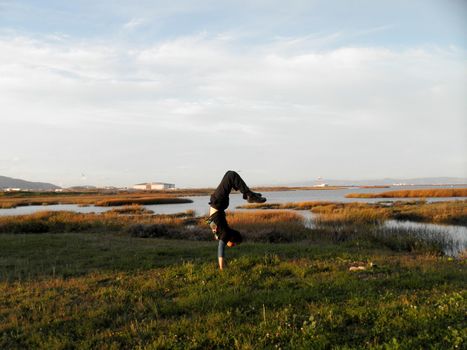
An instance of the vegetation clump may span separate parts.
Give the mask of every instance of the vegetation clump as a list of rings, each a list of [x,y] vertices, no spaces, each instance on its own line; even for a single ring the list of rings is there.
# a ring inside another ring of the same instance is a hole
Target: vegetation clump
[[[236,207],[242,209],[279,209],[302,210],[310,210],[318,206],[321,206],[335,204],[335,202],[323,201],[306,201],[302,202],[298,202],[278,203],[265,203],[247,204]]]
[[[325,222],[332,223],[344,222],[351,223],[380,223],[387,219],[402,220],[410,220],[420,222],[425,222],[460,225],[467,226],[467,200],[456,200],[454,201],[448,201],[428,203],[424,201],[403,201],[372,203],[364,203],[354,202],[350,203],[313,201],[293,203],[286,203],[280,204],[276,203],[250,204],[239,207],[245,209],[281,209],[310,210],[317,215],[315,220],[325,224]]]
[[[176,225],[183,226],[186,220],[190,220],[193,217],[191,212],[168,215],[122,215],[119,212],[111,211],[98,214],[94,213],[79,213],[67,211],[43,211],[27,215],[11,216],[0,216],[0,233],[37,233],[86,232],[122,232],[131,225],[136,224],[151,224],[155,223],[160,224]]]
[[[166,192],[162,193],[158,192],[110,192],[106,191],[102,192],[96,191],[91,192],[65,192],[61,193],[45,192],[23,192],[3,194],[0,198],[0,208],[4,209],[9,208],[14,208],[19,206],[40,205],[65,204],[75,204],[81,206],[87,206],[91,205],[102,206],[117,206],[137,204],[166,204],[189,203],[193,201],[188,198],[181,198],[177,197],[175,192]]]
[[[154,214],[154,211],[146,209],[144,206],[137,204],[131,204],[133,205],[124,206],[120,208],[111,209],[110,212],[120,214],[128,214],[137,215]]]
[[[441,189],[430,189],[408,190],[404,190],[390,191],[379,193],[355,193],[347,194],[345,198],[413,198],[436,197],[467,197],[467,188],[443,188]]]

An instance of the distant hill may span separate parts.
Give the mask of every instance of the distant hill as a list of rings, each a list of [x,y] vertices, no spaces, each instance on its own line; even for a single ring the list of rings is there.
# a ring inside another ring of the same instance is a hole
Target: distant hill
[[[40,182],[32,182],[20,179],[10,178],[11,177],[0,176],[0,189],[13,188],[18,188],[24,190],[47,190],[60,189],[61,187],[55,185],[50,183]]]
[[[323,179],[318,180],[314,181],[307,181],[288,184],[290,186],[311,186],[323,183],[327,184],[331,186],[348,186],[352,185],[357,186],[365,186],[388,185],[398,184],[413,185],[430,185],[467,184],[467,178],[443,177],[433,177],[429,178],[416,178],[406,179],[386,178],[382,179],[362,180],[345,180]]]

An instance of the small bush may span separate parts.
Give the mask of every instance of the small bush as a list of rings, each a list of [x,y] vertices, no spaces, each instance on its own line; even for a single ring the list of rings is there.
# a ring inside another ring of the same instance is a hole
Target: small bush
[[[144,238],[153,237],[168,237],[169,229],[167,225],[159,224],[146,224],[148,225],[141,224],[137,224],[129,227],[128,231],[131,236]]]
[[[142,206],[138,204],[131,204],[133,205],[124,206],[121,208],[116,208],[109,211],[115,213],[120,214],[131,214],[136,215],[151,214],[155,213],[151,210],[149,210]]]
[[[204,240],[212,240],[213,236],[208,229],[202,229],[195,226],[191,227],[181,226],[173,226],[162,224],[136,224],[132,225],[128,228],[128,232],[132,237],[147,238],[154,238],[177,239],[193,240],[197,241]]]

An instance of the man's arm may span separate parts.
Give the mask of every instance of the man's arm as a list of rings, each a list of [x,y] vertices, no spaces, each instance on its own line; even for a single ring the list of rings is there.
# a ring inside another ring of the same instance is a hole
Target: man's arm
[[[220,270],[223,270],[224,268],[224,258],[222,257],[218,257],[219,267]]]
[[[226,244],[224,241],[220,240],[219,239],[218,252],[218,257],[219,269],[222,271],[225,265],[224,258],[224,252]]]

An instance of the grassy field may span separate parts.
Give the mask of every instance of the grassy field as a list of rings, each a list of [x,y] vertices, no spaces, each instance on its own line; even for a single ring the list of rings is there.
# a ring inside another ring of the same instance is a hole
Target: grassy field
[[[228,268],[220,273],[216,263],[217,244],[201,218],[194,217],[192,212],[169,215],[149,215],[141,207],[133,206],[107,214],[41,213],[20,217],[0,218],[0,237],[0,349],[216,349],[221,348],[244,349],[461,349],[466,347],[467,269],[465,257],[457,259],[443,256],[441,248],[432,243],[424,244],[410,237],[389,235],[368,222],[324,221],[313,229],[304,228],[301,215],[287,211],[236,212],[228,220],[245,235],[246,243],[227,251]]]
[[[216,242],[192,242],[173,240],[132,238],[124,235],[92,233],[76,234],[1,235],[0,332],[0,348],[16,349],[33,348],[53,349],[66,348],[196,348],[200,349],[223,348],[253,349],[260,348],[359,348],[388,349],[464,348],[466,335],[466,286],[467,278],[465,261],[420,254],[397,253],[374,247],[361,247],[354,244],[319,244],[308,242],[285,244],[248,243],[228,251],[229,267],[220,274],[215,265]],[[351,266],[365,266],[365,270],[349,272]]]
[[[348,198],[413,198],[436,197],[467,197],[467,188],[441,188],[439,189],[429,189],[407,190],[402,190],[390,191],[379,193],[352,193],[345,196]]]

